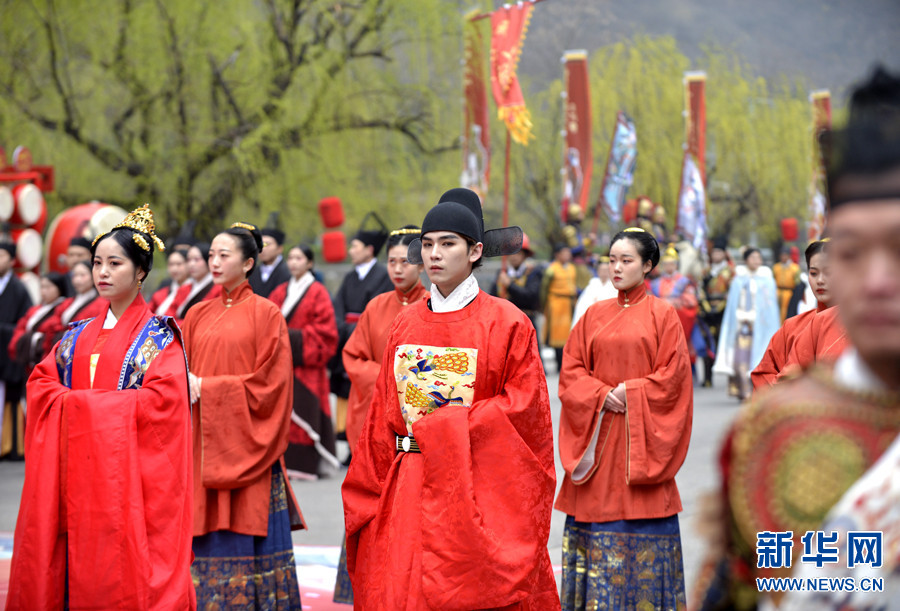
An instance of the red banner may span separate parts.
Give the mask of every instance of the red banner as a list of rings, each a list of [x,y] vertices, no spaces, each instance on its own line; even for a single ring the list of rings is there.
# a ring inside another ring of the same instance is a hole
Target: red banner
[[[533,138],[531,131],[532,124],[517,77],[516,71],[534,2],[524,2],[519,4],[504,6],[495,10],[491,15],[492,36],[491,41],[491,81],[493,97],[498,108],[498,116],[506,125],[512,139],[521,144],[527,145],[529,139]]]
[[[686,134],[685,139],[687,151],[694,156],[701,178],[704,184],[706,180],[705,165],[705,148],[706,144],[705,137],[706,128],[705,103],[705,91],[706,75],[702,72],[686,72],[684,76],[686,120]]]
[[[562,219],[566,221],[569,204],[578,204],[583,212],[587,212],[593,164],[592,151],[592,132],[586,51],[567,51],[564,55],[565,102],[565,129],[566,149],[564,163]]]
[[[810,242],[819,239],[824,231],[826,218],[825,190],[824,186],[825,176],[824,168],[818,141],[821,132],[830,128],[831,124],[831,105],[830,92],[826,90],[821,90],[810,93],[813,118],[813,162],[812,177],[810,187],[810,199],[808,205],[808,216],[807,237]]]
[[[464,102],[465,122],[462,142],[463,154],[463,167],[461,185],[478,193],[483,200],[488,190],[490,167],[490,141],[485,58],[485,48],[482,34],[477,21],[471,19],[478,11],[474,11],[467,16],[464,28],[464,49],[465,57],[464,80]]]

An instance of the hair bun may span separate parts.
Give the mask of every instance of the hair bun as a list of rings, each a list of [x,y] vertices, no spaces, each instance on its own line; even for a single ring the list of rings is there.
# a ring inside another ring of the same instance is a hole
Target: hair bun
[[[262,235],[258,227],[250,223],[240,222],[236,222],[231,225],[231,228],[243,229],[249,232],[256,244],[258,250],[261,252],[263,248]]]

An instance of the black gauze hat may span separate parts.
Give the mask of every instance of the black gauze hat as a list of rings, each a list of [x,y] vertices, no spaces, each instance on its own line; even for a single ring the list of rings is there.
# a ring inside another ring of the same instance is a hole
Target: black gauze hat
[[[16,254],[16,245],[14,242],[0,241],[0,250],[6,250],[9,254],[11,258],[15,258]]]
[[[514,254],[522,249],[523,233],[520,227],[515,226],[485,231],[480,198],[475,192],[464,188],[454,188],[444,193],[437,204],[427,213],[422,225],[421,236],[433,231],[450,231],[464,236],[483,244],[483,257],[491,257]],[[423,264],[421,238],[410,243],[406,259],[413,264]]]
[[[286,236],[285,232],[279,229],[275,228],[265,228],[260,230],[260,234],[263,236],[267,236],[273,238],[279,246],[283,245],[285,240]]]
[[[86,238],[82,236],[76,236],[71,239],[68,246],[75,246],[83,248],[89,250],[91,249],[91,242]]]
[[[352,239],[358,240],[367,246],[373,246],[373,256],[378,256],[389,235],[389,231],[387,227],[377,214],[373,211],[367,213],[362,222],[359,229]],[[378,226],[376,229],[366,229],[367,222],[371,217]]]

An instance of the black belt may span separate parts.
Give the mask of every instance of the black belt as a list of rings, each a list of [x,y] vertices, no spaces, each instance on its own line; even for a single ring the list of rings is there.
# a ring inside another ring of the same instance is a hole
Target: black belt
[[[422,453],[417,442],[414,437],[410,436],[400,437],[402,436],[396,436],[396,449],[398,452],[415,453]]]

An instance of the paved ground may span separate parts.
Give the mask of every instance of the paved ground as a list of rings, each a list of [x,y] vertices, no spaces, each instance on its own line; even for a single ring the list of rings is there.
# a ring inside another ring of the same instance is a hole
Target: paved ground
[[[737,401],[726,396],[724,380],[718,380],[715,389],[695,388],[693,429],[690,450],[677,479],[685,510],[680,516],[687,590],[689,595],[702,558],[703,544],[696,534],[699,497],[717,485],[716,457],[723,434],[739,408]],[[337,559],[337,549],[343,535],[343,525],[340,486],[345,470],[331,478],[293,483],[294,490],[309,525],[309,530],[294,535],[305,608],[320,610],[332,608],[325,594],[333,582],[333,567]],[[4,603],[12,532],[14,528],[23,479],[24,463],[0,462],[0,533],[7,533],[6,537],[0,536],[0,609]],[[548,548],[554,565],[560,562],[564,515],[554,512]],[[549,364],[548,379],[555,432],[558,428],[560,404],[557,395],[557,377]],[[561,470],[557,462],[557,477],[561,480]]]

